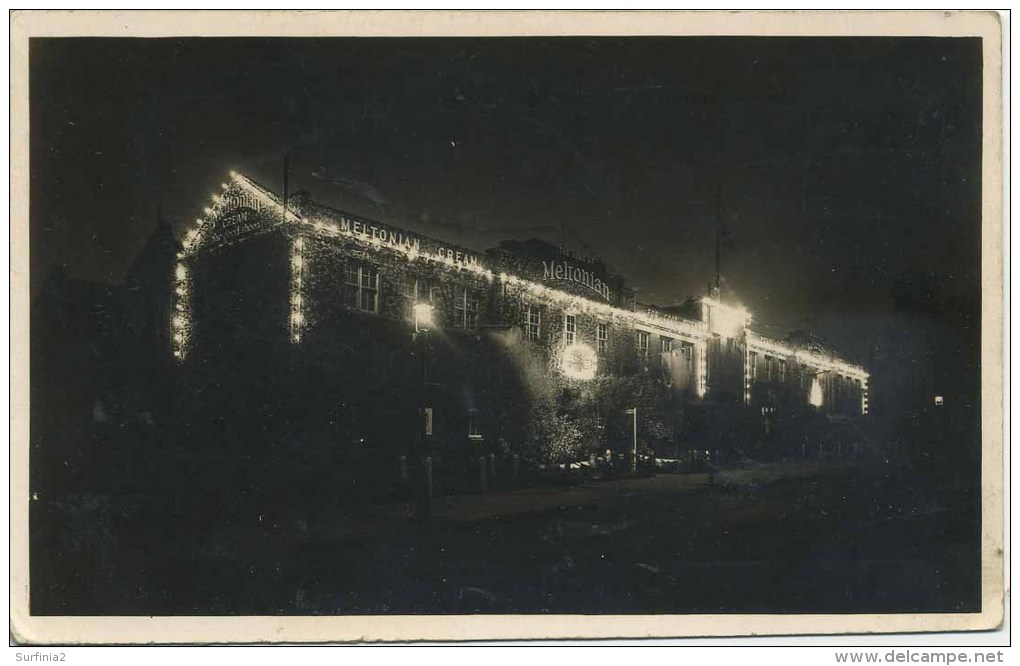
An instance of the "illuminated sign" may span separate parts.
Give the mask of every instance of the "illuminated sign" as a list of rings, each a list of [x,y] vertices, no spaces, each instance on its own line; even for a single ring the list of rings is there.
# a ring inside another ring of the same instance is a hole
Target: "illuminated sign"
[[[543,279],[548,280],[563,280],[580,284],[597,293],[606,300],[610,302],[610,288],[608,284],[592,272],[572,265],[565,261],[543,261]]]
[[[422,238],[405,231],[361,221],[345,216],[339,216],[338,220],[340,233],[362,238],[375,245],[385,245],[399,248],[405,251],[413,249],[420,252],[423,244]],[[461,249],[440,246],[436,246],[435,255],[441,260],[464,266],[480,266],[479,256]]]
[[[581,343],[574,343],[564,347],[561,358],[561,367],[564,375],[571,379],[582,380],[589,380],[594,378],[597,370],[598,358],[594,348]]]

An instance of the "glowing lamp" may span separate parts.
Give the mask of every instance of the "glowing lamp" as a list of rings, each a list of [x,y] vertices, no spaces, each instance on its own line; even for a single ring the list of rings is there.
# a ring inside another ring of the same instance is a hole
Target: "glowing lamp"
[[[416,332],[427,332],[433,327],[433,306],[428,303],[422,302],[414,304],[413,309]]]
[[[187,272],[184,264],[178,264],[175,271],[176,278],[179,280],[184,280],[187,276]]]
[[[944,405],[944,397],[941,395],[938,395],[934,396],[934,401],[936,406],[940,407]]]
[[[589,380],[595,378],[598,362],[597,352],[591,346],[581,343],[573,343],[564,348],[561,357],[561,369],[566,377],[577,380]]]

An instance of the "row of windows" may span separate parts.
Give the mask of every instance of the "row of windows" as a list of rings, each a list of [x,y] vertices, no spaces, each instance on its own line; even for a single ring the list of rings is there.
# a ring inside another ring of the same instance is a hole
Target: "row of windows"
[[[773,381],[786,382],[786,375],[787,363],[784,359],[780,359],[766,355],[764,357],[764,373],[759,372],[759,363],[758,359],[759,355],[757,352],[749,352],[750,377],[754,380],[761,379],[765,381]]]
[[[637,347],[640,354],[645,357],[649,356],[650,348],[650,340],[651,334],[645,331],[638,330],[637,333]],[[660,345],[659,349],[660,353],[668,354],[672,354],[676,348],[675,346],[676,340],[665,336],[659,336]],[[681,341],[678,350],[685,358],[689,360],[693,358],[693,345]]]
[[[354,264],[347,266],[345,271],[344,302],[348,308],[371,313],[379,313],[379,271],[373,267]],[[405,280],[402,295],[404,300],[403,313],[406,318],[412,318],[415,304],[426,301],[435,307],[439,305],[441,291],[438,286],[432,285],[426,280],[411,277]],[[453,326],[466,330],[474,330],[478,323],[479,301],[477,295],[467,288],[458,288],[454,297]],[[541,309],[528,304],[524,309],[523,328],[526,339],[539,341],[541,330]],[[563,321],[564,342],[569,345],[577,341],[577,326],[576,315],[565,313]],[[599,354],[608,351],[608,324],[600,321],[596,326],[596,344]],[[650,333],[637,330],[637,344],[639,353],[643,356],[648,356]],[[663,335],[660,339],[660,352],[672,354],[674,340]],[[690,362],[693,358],[693,345],[681,344],[681,352]]]
[[[345,268],[344,303],[346,307],[363,312],[379,313],[379,270],[369,266],[352,264]],[[439,307],[441,291],[439,287],[419,278],[407,278],[402,287],[403,313],[406,318],[412,318],[414,305],[420,302],[427,302],[435,307]],[[454,296],[453,319],[453,327],[469,330],[476,329],[478,321],[479,300],[476,294],[469,289],[462,287],[457,289]]]
[[[540,339],[541,323],[541,312],[539,308],[528,304],[524,309],[522,325],[525,337],[527,339],[536,341]],[[565,313],[563,321],[564,340],[566,344],[573,344],[577,338],[577,326],[576,315]],[[596,326],[596,340],[598,353],[605,353],[608,349],[608,324],[600,321]]]

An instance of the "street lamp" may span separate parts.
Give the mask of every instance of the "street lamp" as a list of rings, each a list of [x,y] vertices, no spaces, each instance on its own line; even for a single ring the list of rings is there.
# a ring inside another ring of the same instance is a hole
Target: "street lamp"
[[[625,413],[632,416],[632,436],[630,462],[630,468],[631,474],[635,474],[637,466],[637,407],[627,409]]]

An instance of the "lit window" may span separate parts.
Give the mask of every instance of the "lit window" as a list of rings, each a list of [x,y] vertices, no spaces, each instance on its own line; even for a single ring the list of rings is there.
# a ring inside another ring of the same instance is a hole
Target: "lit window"
[[[468,421],[468,435],[469,439],[478,440],[483,439],[478,421],[477,414],[472,412],[469,416]]]
[[[786,376],[787,364],[785,360],[778,360],[778,376],[779,381],[785,383],[786,381]]]
[[[345,305],[350,308],[373,313],[378,312],[378,300],[379,272],[370,267],[355,265],[347,265],[345,273]]]
[[[533,340],[539,340],[540,336],[540,311],[538,307],[529,305],[525,307],[523,326],[526,339]]]
[[[607,351],[608,343],[608,324],[604,323],[597,323],[597,349],[599,353],[603,353]]]
[[[751,380],[757,380],[757,371],[758,363],[757,365],[758,354],[755,352],[749,352],[749,372]]]
[[[457,291],[454,311],[455,317],[455,327],[467,330],[473,330],[477,327],[478,307],[478,302],[477,297],[466,288],[462,288]]]
[[[644,331],[637,331],[637,346],[639,354],[644,357],[648,356],[649,350],[649,333]]]
[[[575,342],[576,334],[576,319],[575,315],[567,314],[564,319],[564,327],[565,341],[568,346]]]
[[[944,397],[941,395],[937,395],[934,397],[935,405],[940,407],[944,405]]]
[[[404,316],[409,319],[413,319],[414,315],[414,305],[417,304],[419,283],[416,278],[407,278],[404,283],[403,291],[404,305]]]
[[[673,349],[673,339],[664,336],[660,336],[660,350],[662,354],[671,353]]]

